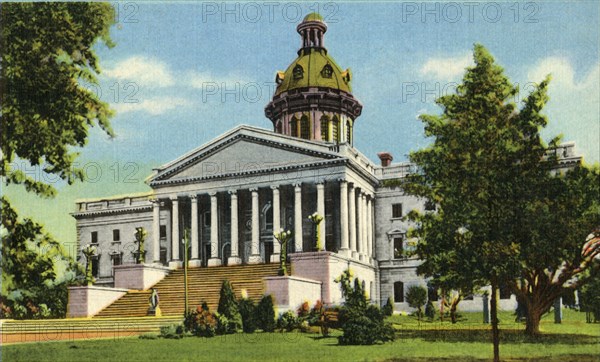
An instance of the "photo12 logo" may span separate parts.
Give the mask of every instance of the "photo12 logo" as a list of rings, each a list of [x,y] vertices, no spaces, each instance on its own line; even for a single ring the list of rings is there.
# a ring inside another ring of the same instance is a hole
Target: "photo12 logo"
[[[241,23],[239,22],[257,23],[261,21],[265,21],[272,23],[278,20],[282,20],[286,22],[297,23],[301,21],[307,14],[315,12],[321,14],[325,22],[330,23],[335,23],[339,21],[337,17],[339,10],[339,4],[334,2],[319,3],[277,2],[202,2],[202,22],[206,23],[210,21],[230,22]]]
[[[541,6],[535,2],[403,2],[401,5],[401,21],[404,23],[412,22],[431,23],[452,23],[463,22],[472,23],[481,21],[489,23],[494,23],[498,22],[504,18],[515,23],[538,23],[541,10]]]

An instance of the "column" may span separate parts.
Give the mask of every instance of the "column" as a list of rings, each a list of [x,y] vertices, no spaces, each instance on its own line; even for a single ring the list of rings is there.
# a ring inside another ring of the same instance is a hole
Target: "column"
[[[367,259],[371,262],[373,255],[373,233],[372,210],[373,198],[374,197],[370,196],[366,199],[367,205],[366,211],[367,215],[366,219],[367,225]]]
[[[321,241],[321,250],[326,250],[326,229],[325,206],[325,191],[324,193],[325,186],[322,180],[321,182],[317,183],[317,214],[323,217],[323,219],[320,224],[319,237]]]
[[[179,228],[179,217],[178,212],[179,206],[177,197],[171,197],[172,209],[172,226],[171,249],[172,255],[169,264],[169,268],[174,268],[181,267],[182,263],[179,257],[179,245],[180,241]]]
[[[341,242],[341,246],[338,252],[340,254],[349,257],[351,256],[351,252],[349,249],[349,239],[348,235],[349,231],[348,208],[348,185],[346,180],[340,180],[340,222]]]
[[[273,232],[279,232],[281,228],[280,223],[280,195],[279,186],[271,186],[273,199]],[[275,237],[273,237],[273,253],[270,261],[273,263],[278,263],[280,258],[281,246]]]
[[[349,184],[349,211],[348,209],[349,216],[349,232],[350,246],[351,254],[354,259],[358,258],[357,247],[357,238],[356,231],[357,227],[356,220],[356,196],[355,189],[353,184]]]
[[[218,221],[218,200],[216,192],[210,193],[211,213],[211,230],[210,234],[211,248],[211,257],[208,261],[208,266],[217,266],[221,265],[221,259],[219,259]]]
[[[252,264],[257,264],[261,262],[260,252],[259,247],[259,239],[260,233],[259,226],[259,200],[258,189],[254,188],[250,189],[251,193],[251,201],[252,211],[251,224],[252,222],[251,231],[251,254],[249,258],[248,262]]]
[[[295,252],[303,252],[303,229],[302,225],[303,221],[302,216],[302,188],[301,184],[295,184],[294,187],[295,196],[294,209],[294,236]]]
[[[152,229],[153,237],[153,243],[152,247],[153,253],[153,262],[156,264],[160,264],[160,201],[157,199],[152,199],[151,202],[153,206],[153,225]]]
[[[360,205],[359,210],[359,246],[360,244],[359,253],[359,259],[362,261],[366,261],[366,254],[367,250],[366,239],[366,198],[365,194],[361,189],[359,201]]]
[[[231,242],[231,254],[228,260],[228,265],[237,265],[242,263],[241,259],[239,256],[239,245],[238,218],[238,199],[236,189],[229,192],[231,200],[231,234],[230,238]]]
[[[201,261],[199,258],[199,248],[198,237],[199,233],[198,220],[198,198],[196,194],[190,195],[191,205],[191,258],[188,264],[191,267],[197,267],[201,266]]]

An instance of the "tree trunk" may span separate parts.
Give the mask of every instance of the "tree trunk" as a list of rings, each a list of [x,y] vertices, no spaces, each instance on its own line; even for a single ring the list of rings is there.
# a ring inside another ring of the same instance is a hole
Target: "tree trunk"
[[[531,306],[528,310],[526,321],[526,326],[525,333],[530,336],[535,336],[539,334],[539,326],[541,318],[542,312],[539,308],[535,306]]]
[[[451,305],[450,314],[452,324],[455,324],[457,321],[457,305],[459,304],[460,300],[460,299],[458,296],[457,298],[453,300]]]
[[[494,362],[500,362],[499,351],[499,335],[498,322],[499,324],[497,313],[497,283],[494,281],[492,281],[491,286],[491,294],[490,309],[492,328],[493,354],[494,352]]]

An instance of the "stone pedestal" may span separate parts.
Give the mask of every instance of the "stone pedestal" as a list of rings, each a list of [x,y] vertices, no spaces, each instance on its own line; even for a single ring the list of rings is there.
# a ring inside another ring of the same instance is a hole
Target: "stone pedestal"
[[[183,267],[183,262],[179,260],[170,260],[168,266],[169,264],[169,269],[177,269]]]
[[[242,262],[241,258],[237,257],[229,257],[227,261],[227,264],[230,265],[238,265],[242,264]]]
[[[220,266],[222,263],[221,259],[217,258],[212,258],[210,259],[209,259],[207,264],[209,267],[216,266]]]
[[[249,264],[257,264],[262,263],[262,259],[260,255],[256,254],[258,255],[250,255],[248,261]]]
[[[291,276],[276,276],[274,277],[265,277],[265,294],[273,296],[274,303],[279,313],[283,313],[289,310],[294,311],[304,302],[308,302],[311,307],[315,304],[317,300],[321,300],[321,288],[322,282],[309,279]]]
[[[121,297],[127,293],[128,289],[116,288],[110,288],[94,286],[80,286],[76,287],[68,287],[68,294],[67,318],[71,318],[92,317]]]
[[[140,290],[146,290],[148,289],[161,280],[169,273],[170,269],[163,266],[158,266],[154,264],[127,264],[123,265],[114,266],[114,282],[115,288],[133,289]]]

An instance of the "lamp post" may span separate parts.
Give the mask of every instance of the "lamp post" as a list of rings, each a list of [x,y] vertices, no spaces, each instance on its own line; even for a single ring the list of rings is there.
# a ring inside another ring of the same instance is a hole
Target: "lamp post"
[[[188,310],[188,246],[190,234],[190,230],[185,228],[184,232],[184,236],[182,242],[184,246],[184,259],[183,263],[184,273],[184,318],[187,314]]]

